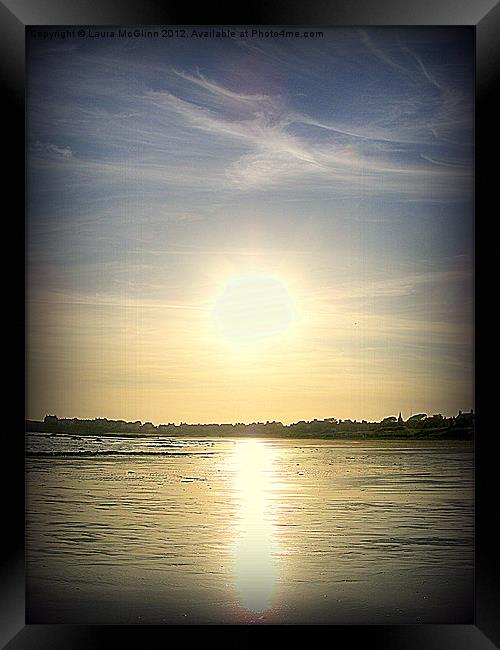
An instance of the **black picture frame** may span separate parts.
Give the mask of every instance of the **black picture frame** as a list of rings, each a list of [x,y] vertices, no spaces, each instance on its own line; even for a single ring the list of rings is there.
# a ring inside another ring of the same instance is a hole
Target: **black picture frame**
[[[0,587],[0,646],[13,650],[28,648],[97,648],[117,643],[129,647],[149,647],[158,641],[171,642],[172,626],[126,626],[25,625],[24,545],[24,367],[21,361],[24,344],[23,310],[24,302],[24,101],[24,71],[25,27],[31,25],[169,25],[175,24],[341,26],[366,25],[466,25],[476,27],[476,251],[492,240],[488,228],[495,211],[496,165],[489,166],[488,152],[492,150],[497,118],[493,96],[499,76],[500,4],[495,0],[373,0],[330,1],[310,0],[306,3],[273,0],[260,4],[244,3],[238,8],[220,9],[210,3],[195,12],[184,3],[119,0],[0,0],[0,76],[4,93],[4,143],[7,161],[4,206],[4,248],[16,252],[4,269],[5,301],[4,317],[10,327],[4,346],[19,353],[12,365],[3,367],[8,387],[7,404],[15,416],[5,420],[2,481],[5,510],[2,536],[5,546],[1,562]],[[477,372],[476,377],[476,593],[474,622],[469,625],[329,626],[328,641],[332,646],[357,645],[387,650],[393,648],[438,650],[500,647],[500,601],[498,585],[498,551],[493,525],[496,518],[496,447],[493,410],[495,385]],[[488,336],[493,333],[488,307],[497,291],[486,288],[494,275],[495,254],[476,253],[476,369],[492,364]],[[193,636],[200,628],[183,628],[184,642],[195,641]],[[247,632],[256,639],[259,631],[276,629],[260,627]],[[218,628],[217,642],[232,628]]]

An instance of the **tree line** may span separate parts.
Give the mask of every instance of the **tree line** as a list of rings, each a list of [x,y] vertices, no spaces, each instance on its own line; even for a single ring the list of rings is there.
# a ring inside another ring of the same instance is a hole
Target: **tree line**
[[[473,433],[475,416],[472,410],[467,413],[458,412],[457,416],[446,417],[441,414],[428,415],[424,413],[413,415],[405,421],[401,417],[389,416],[378,422],[373,422],[331,418],[321,420],[301,421],[286,425],[278,421],[227,424],[211,423],[202,424],[172,423],[155,425],[150,422],[115,420],[104,418],[89,419],[67,418],[59,418],[55,415],[46,415],[43,421],[26,420],[27,431],[36,432],[76,434],[112,434],[186,436],[214,436],[285,437],[311,437],[324,438],[357,437],[365,438],[376,437],[438,437],[471,438]]]

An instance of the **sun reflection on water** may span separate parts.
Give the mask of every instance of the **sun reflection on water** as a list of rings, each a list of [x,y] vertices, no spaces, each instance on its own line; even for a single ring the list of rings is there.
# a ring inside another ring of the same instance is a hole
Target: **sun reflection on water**
[[[273,450],[261,440],[246,440],[236,442],[234,453],[235,487],[238,506],[236,536],[234,546],[234,569],[235,585],[239,593],[240,603],[245,609],[255,613],[261,613],[271,608],[273,592],[277,576],[277,553],[278,549],[273,518]]]

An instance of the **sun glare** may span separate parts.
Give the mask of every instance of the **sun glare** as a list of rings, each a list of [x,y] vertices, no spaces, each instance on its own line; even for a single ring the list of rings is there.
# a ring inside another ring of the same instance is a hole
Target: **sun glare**
[[[271,608],[274,590],[279,568],[277,559],[280,549],[277,542],[273,512],[274,455],[271,446],[260,440],[237,441],[233,457],[235,485],[238,507],[237,519],[238,523],[234,544],[234,561],[235,581],[242,607],[254,613],[263,612]]]
[[[233,343],[247,343],[281,335],[288,330],[295,319],[293,300],[284,282],[273,276],[262,274],[251,274],[236,276],[227,282],[216,298],[213,310],[214,319],[219,333],[227,340]]]

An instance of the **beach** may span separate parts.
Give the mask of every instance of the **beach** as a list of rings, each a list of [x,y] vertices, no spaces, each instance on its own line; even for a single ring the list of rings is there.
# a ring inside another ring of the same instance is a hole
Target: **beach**
[[[27,619],[29,623],[232,624],[361,624],[470,623],[473,619],[474,569],[474,454],[471,442],[212,439],[176,439],[159,437],[79,436],[27,434],[26,475]]]

